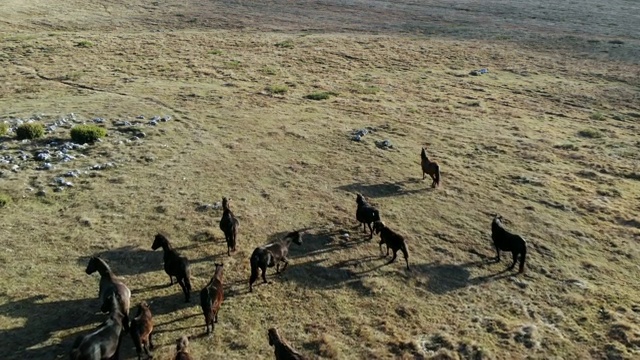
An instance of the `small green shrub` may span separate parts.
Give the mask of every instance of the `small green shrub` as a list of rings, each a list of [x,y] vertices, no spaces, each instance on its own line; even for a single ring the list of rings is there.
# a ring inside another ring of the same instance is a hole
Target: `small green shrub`
[[[377,94],[380,90],[378,87],[374,86],[370,86],[354,85],[351,90],[355,93],[365,95],[372,95]]]
[[[12,199],[8,195],[0,193],[0,208],[2,208],[6,206],[12,202]]]
[[[7,134],[8,132],[9,127],[7,123],[2,122],[1,124],[0,122],[0,136],[3,136]]]
[[[605,115],[599,112],[595,112],[590,115],[590,118],[593,120],[603,120],[605,119]]]
[[[600,138],[604,137],[604,134],[598,130],[594,129],[585,129],[578,132],[578,134],[579,136],[589,138]]]
[[[16,131],[16,135],[19,140],[28,139],[36,139],[42,137],[44,134],[44,126],[40,123],[31,122],[33,123],[25,123],[17,127]]]
[[[305,96],[306,99],[315,100],[324,100],[329,98],[329,97],[338,95],[337,93],[333,92],[315,92]]]
[[[275,75],[277,74],[277,70],[276,69],[271,67],[266,66],[261,69],[261,72],[266,75]]]
[[[77,47],[86,48],[90,48],[94,46],[93,42],[87,40],[83,40],[78,42],[77,42],[75,46]]]
[[[213,49],[215,50],[210,50],[208,53],[211,55],[222,55],[223,53],[223,51],[218,49]]]
[[[104,137],[107,133],[106,129],[96,125],[88,124],[83,125],[78,125],[73,127],[70,132],[71,137],[74,142],[82,144],[87,143],[94,142],[100,138]]]
[[[241,62],[237,60],[233,60],[229,61],[224,63],[224,64],[226,68],[232,69],[236,69],[240,68],[241,64]]]
[[[292,40],[284,40],[286,41],[279,42],[275,44],[276,47],[283,48],[293,48],[294,46],[294,44]]]
[[[288,87],[285,85],[271,85],[266,88],[266,91],[272,94],[277,94],[281,95],[287,93],[288,91]]]
[[[559,144],[554,146],[555,148],[564,150],[575,151],[579,150],[579,146],[576,145],[572,143],[566,143],[562,144]]]

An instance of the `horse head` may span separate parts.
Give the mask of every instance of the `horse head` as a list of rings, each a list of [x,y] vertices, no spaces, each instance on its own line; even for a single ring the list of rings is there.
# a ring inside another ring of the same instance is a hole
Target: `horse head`
[[[163,246],[164,244],[168,243],[168,240],[166,236],[160,233],[158,233],[155,237],[152,246],[152,250],[155,250]]]
[[[363,195],[361,193],[357,193],[356,202],[358,204],[364,204],[365,201]]]
[[[270,328],[269,330],[268,328],[268,333],[269,345],[272,346],[280,342],[279,336],[278,332],[276,328]]]
[[[287,234],[285,238],[287,238],[291,239],[292,242],[298,245],[302,245],[302,236],[300,231],[295,231],[288,234]]]
[[[187,348],[189,344],[189,340],[188,336],[184,335],[177,340],[177,343],[176,348],[177,352],[187,352]]]
[[[99,270],[98,267],[100,263],[100,261],[99,257],[95,256],[90,258],[89,262],[85,271],[89,275]]]
[[[381,231],[385,226],[384,222],[380,221],[375,221],[373,225],[373,229],[375,234],[379,234]]]
[[[232,200],[231,198],[223,197],[222,200],[222,206],[223,210],[229,210],[229,205]]]

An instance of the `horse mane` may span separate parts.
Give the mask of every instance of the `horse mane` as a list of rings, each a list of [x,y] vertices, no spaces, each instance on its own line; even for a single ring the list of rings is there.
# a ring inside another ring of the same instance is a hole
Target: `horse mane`
[[[172,249],[172,246],[167,235],[165,234],[166,233],[160,232],[156,234],[155,239],[159,239],[165,244],[166,244],[167,249]]]
[[[422,147],[421,154],[421,159],[428,161],[429,161],[428,157],[426,153],[426,151],[424,147]]]

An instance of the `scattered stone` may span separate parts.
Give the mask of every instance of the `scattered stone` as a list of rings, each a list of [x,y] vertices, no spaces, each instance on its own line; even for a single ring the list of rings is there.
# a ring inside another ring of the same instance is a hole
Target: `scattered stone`
[[[155,116],[150,120],[153,121],[157,122],[161,120],[160,116],[156,116],[158,115]]]
[[[165,122],[167,122],[171,120],[172,118],[171,116],[167,115],[163,117],[160,120],[160,121]]]
[[[215,202],[217,203],[211,204],[201,203],[197,204],[196,210],[202,212],[204,212],[210,210],[216,210],[221,208],[222,207],[221,202]]]
[[[62,187],[56,187],[54,190],[54,192],[60,192],[64,191],[64,188]]]
[[[36,170],[51,170],[53,169],[53,165],[50,163],[47,162],[36,168]]]
[[[535,325],[525,325],[515,334],[514,339],[517,342],[522,343],[526,347],[530,349],[534,348],[539,346],[539,342],[535,338],[536,333],[537,329]]]
[[[36,196],[40,196],[41,197],[46,195],[46,193],[45,189],[40,189],[36,194]]]
[[[115,167],[115,164],[111,162],[107,163],[101,164],[96,164],[89,168],[91,170],[102,170]]]
[[[158,125],[158,121],[154,120],[152,120],[148,122],[149,125],[156,126]]]
[[[519,287],[523,289],[525,289],[529,287],[529,283],[526,281],[522,279],[518,278],[514,276],[510,278],[510,281],[517,285]]]
[[[388,150],[393,148],[393,146],[389,140],[384,140],[382,141],[377,141],[375,142],[376,146],[382,149]]]
[[[131,123],[127,121],[117,121],[113,124],[116,126],[132,126],[132,123]]]
[[[59,185],[68,187],[72,187],[74,186],[73,183],[67,181],[62,177],[56,177],[58,178],[54,178],[54,182],[53,185]]]
[[[14,171],[12,172],[17,173],[20,169],[19,165],[14,165],[11,167],[11,171]]]
[[[73,171],[69,171],[62,176],[69,177],[79,177],[80,174],[79,171],[75,170],[71,170]]]
[[[583,289],[587,289],[588,288],[588,284],[584,281],[579,279],[570,279],[565,281],[570,284],[578,287]]]
[[[144,119],[146,118],[142,115],[140,115],[135,118],[137,119]]]
[[[488,69],[484,68],[476,70],[474,70],[469,73],[471,75],[476,76],[480,76],[480,75],[488,73]]]
[[[51,157],[49,150],[45,150],[36,154],[36,159],[40,161],[46,161],[50,159]]]
[[[104,123],[105,121],[105,119],[103,118],[94,118],[93,121],[95,123]]]

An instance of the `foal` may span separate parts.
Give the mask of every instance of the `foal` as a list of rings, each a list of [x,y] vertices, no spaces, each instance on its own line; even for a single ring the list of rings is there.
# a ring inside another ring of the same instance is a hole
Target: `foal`
[[[277,329],[275,328],[269,328],[268,333],[269,345],[274,346],[275,360],[305,360],[304,356],[292,348],[285,339],[281,337]]]
[[[189,341],[187,336],[183,335],[177,342],[176,349],[177,352],[175,357],[174,360],[192,360],[192,358],[188,352]]]
[[[223,213],[222,217],[220,221],[219,226],[225,235],[226,240],[228,249],[228,256],[230,256],[231,250],[236,251],[237,234],[239,223],[232,212],[229,207],[229,203],[232,202],[230,198],[223,197],[222,201]]]
[[[518,254],[520,257],[519,274],[524,271],[527,249],[527,244],[524,238],[519,235],[511,233],[504,228],[502,223],[503,217],[499,214],[494,217],[491,225],[492,231],[492,238],[497,254],[496,262],[500,262],[500,250],[512,252],[513,258],[513,262],[507,270],[512,270],[515,266],[518,259]]]
[[[109,303],[111,312],[109,318],[94,331],[92,333],[77,337],[72,346],[70,357],[71,360],[90,360],[119,359],[119,352],[121,336],[125,322],[125,315],[121,307],[121,301],[119,293],[110,293],[105,300]]]
[[[288,265],[288,261],[287,257],[290,246],[292,242],[302,246],[302,240],[300,231],[295,231],[287,234],[284,238],[269,244],[255,248],[250,259],[251,269],[251,273],[249,281],[249,291],[252,292],[252,284],[258,279],[258,269],[262,270],[262,278],[265,284],[267,283],[266,274],[266,268],[276,266],[276,272],[279,273],[285,270]],[[281,271],[280,269],[280,263],[285,263]]]
[[[204,315],[206,328],[206,333],[209,334],[214,330],[215,325],[218,321],[218,313],[224,298],[223,293],[223,263],[217,264],[216,262],[214,275],[208,284],[201,290],[200,294],[201,306]]]
[[[382,245],[386,243],[387,251],[386,256],[390,255],[389,254],[389,249],[393,250],[393,258],[387,263],[391,263],[395,261],[398,250],[402,251],[405,259],[407,270],[411,270],[408,263],[408,250],[405,238],[400,234],[394,231],[389,228],[381,221],[374,222],[374,231],[378,234],[379,232],[381,239],[379,244],[381,253],[382,251]]]
[[[427,174],[431,177],[433,181],[431,187],[434,188],[440,184],[440,168],[438,163],[434,161],[433,162],[428,159],[425,148],[423,146],[421,153],[421,165],[423,180],[425,179],[425,174]]]
[[[118,295],[117,299],[120,303],[120,308],[124,315],[125,331],[128,331],[129,326],[129,314],[131,291],[124,283],[122,280],[118,279],[104,260],[98,257],[91,257],[85,271],[89,275],[97,271],[101,276],[99,284],[99,298],[102,302],[100,310],[105,313],[112,309],[108,297],[114,293]]]
[[[141,359],[142,348],[150,359],[153,357],[149,350],[154,348],[152,339],[153,321],[149,305],[144,301],[139,304],[136,317],[131,320],[130,331],[131,337],[136,348],[138,359],[139,360]]]
[[[181,287],[185,297],[185,302],[190,302],[190,293],[192,288],[190,280],[190,266],[187,258],[179,255],[177,251],[173,249],[167,237],[162,234],[157,234],[152,245],[152,251],[162,247],[163,251],[164,269],[170,278],[170,285],[173,285],[173,277],[176,277],[177,282]]]
[[[371,224],[376,221],[380,221],[380,215],[379,210],[374,207],[366,202],[362,194],[358,193],[356,198],[357,208],[356,213],[356,217],[357,221],[363,224],[363,232],[367,233],[365,225],[369,227],[370,233],[370,239],[373,239],[373,229]]]

